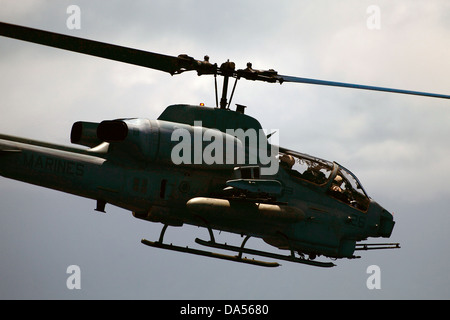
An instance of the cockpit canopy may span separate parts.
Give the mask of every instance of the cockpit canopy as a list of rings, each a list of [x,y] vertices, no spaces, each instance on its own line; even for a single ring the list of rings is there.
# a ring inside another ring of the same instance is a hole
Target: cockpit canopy
[[[370,199],[359,181],[354,174],[342,166],[336,163],[338,167],[338,171],[334,176],[333,181],[330,188],[327,192],[333,197],[354,207],[362,211],[367,211],[368,207],[369,207]]]
[[[333,163],[328,161],[312,157],[305,154],[295,153],[295,154],[291,153],[283,153],[279,155],[280,164],[283,168],[287,169],[290,175],[315,184],[318,185],[323,185],[327,183],[333,170]]]
[[[333,198],[362,211],[367,211],[370,201],[370,199],[359,181],[354,174],[347,169],[335,162],[332,162],[304,154],[292,151],[283,150],[279,155],[280,165],[283,168],[293,177],[317,186],[326,188],[326,193]]]

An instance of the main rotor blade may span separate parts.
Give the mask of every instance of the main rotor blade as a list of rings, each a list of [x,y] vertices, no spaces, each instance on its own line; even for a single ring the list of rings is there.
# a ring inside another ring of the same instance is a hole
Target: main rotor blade
[[[158,70],[174,74],[189,70],[196,70],[195,65],[198,61],[185,55],[182,57],[176,57],[159,54],[105,43],[52,32],[16,25],[0,22],[0,35],[12,38],[48,46],[71,51],[90,55],[122,62]]]
[[[172,74],[178,74],[190,70],[196,70],[199,75],[204,74],[214,74],[229,75],[240,78],[241,77],[246,79],[273,82],[290,82],[341,87],[388,92],[439,98],[450,99],[450,95],[439,94],[372,86],[329,81],[314,79],[280,75],[274,70],[253,70],[249,65],[247,69],[234,71],[234,63],[231,71],[221,66],[219,69],[216,64],[211,64],[205,56],[205,61],[200,61],[186,55],[180,55],[176,57],[105,43],[47,31],[0,22],[0,35],[29,42],[99,57],[131,64],[158,70]]]
[[[363,85],[346,83],[321,80],[307,78],[295,77],[291,76],[279,75],[283,82],[288,82],[303,83],[320,85],[340,87],[369,90],[388,92],[412,95],[424,96],[437,98],[450,99],[450,95],[447,95],[431,93],[414,91],[397,89],[381,87]]]

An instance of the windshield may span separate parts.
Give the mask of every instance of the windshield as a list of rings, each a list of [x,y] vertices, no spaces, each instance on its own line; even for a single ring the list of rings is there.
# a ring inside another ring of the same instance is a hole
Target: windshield
[[[333,164],[330,162],[304,154],[299,153],[295,152],[290,152],[288,153],[280,153],[279,158],[280,162],[280,166],[287,170],[289,174],[297,178],[319,185],[325,184],[329,179],[333,169]]]
[[[329,190],[329,194],[335,198],[344,202],[354,207],[363,211],[367,211],[370,201],[370,200],[367,194],[363,188],[361,184],[354,174],[345,168],[339,165],[338,171],[333,181]]]

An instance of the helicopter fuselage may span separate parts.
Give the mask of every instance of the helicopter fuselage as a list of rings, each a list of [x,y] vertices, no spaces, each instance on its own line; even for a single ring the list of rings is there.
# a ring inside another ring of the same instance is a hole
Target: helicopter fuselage
[[[259,122],[251,117],[232,110],[181,105],[167,107],[158,120],[125,119],[103,122],[99,124],[83,122],[74,123],[71,136],[72,142],[85,145],[90,149],[75,148],[4,135],[0,135],[0,174],[6,177],[92,199],[97,201],[96,211],[105,211],[105,205],[110,204],[132,211],[136,218],[172,226],[181,226],[185,223],[260,238],[277,248],[294,250],[311,256],[322,255],[335,258],[353,258],[356,242],[371,237],[390,237],[394,223],[392,215],[367,196],[359,182],[353,174],[338,164],[282,148],[272,158],[280,164],[275,174],[263,175],[260,164],[248,163],[249,150],[244,148],[247,162],[236,164],[231,161],[207,165],[203,162],[174,165],[173,160],[173,149],[180,141],[173,138],[173,131],[182,128],[195,135],[194,121],[201,121],[204,130],[214,128],[222,135],[231,128],[261,129]],[[226,135],[225,141],[231,141],[234,146],[242,146],[240,139]],[[209,146],[208,142],[202,141],[202,151]]]

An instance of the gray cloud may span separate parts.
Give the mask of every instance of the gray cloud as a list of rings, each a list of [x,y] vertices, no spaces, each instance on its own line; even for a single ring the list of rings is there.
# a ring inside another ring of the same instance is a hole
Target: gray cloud
[[[143,237],[157,237],[160,225],[138,221],[122,210],[109,208],[108,215],[94,215],[92,201],[0,178],[0,298],[184,298],[217,299],[400,298],[449,298],[447,269],[450,258],[446,247],[450,240],[445,226],[450,222],[447,210],[450,193],[446,183],[450,177],[449,163],[450,109],[447,101],[417,97],[285,83],[281,85],[240,81],[233,101],[248,105],[247,112],[259,119],[264,128],[279,129],[279,140],[283,146],[339,162],[355,172],[371,196],[396,214],[397,223],[392,240],[406,244],[401,250],[379,253],[364,253],[359,260],[339,261],[336,269],[327,272],[286,264],[276,272],[144,248],[138,241]],[[250,60],[256,69],[274,68],[282,74],[449,94],[450,7],[447,1],[377,1],[381,11],[381,30],[369,30],[366,25],[370,1],[214,1],[76,1],[82,11],[82,30],[68,30],[65,24],[67,17],[65,10],[73,1],[23,1],[1,0],[0,20],[171,55],[186,53],[200,59],[207,53],[218,64],[229,58],[242,68]],[[0,38],[0,132],[68,144],[70,127],[77,120],[95,121],[130,116],[157,118],[167,105],[175,103],[214,104],[213,79],[190,74],[176,76],[96,58]],[[83,273],[83,286],[80,292],[69,292],[65,286],[65,267],[79,263]],[[371,264],[380,265],[382,272],[382,290],[375,292],[365,289],[366,269]],[[181,243],[207,231],[189,228],[168,230],[174,242]]]

